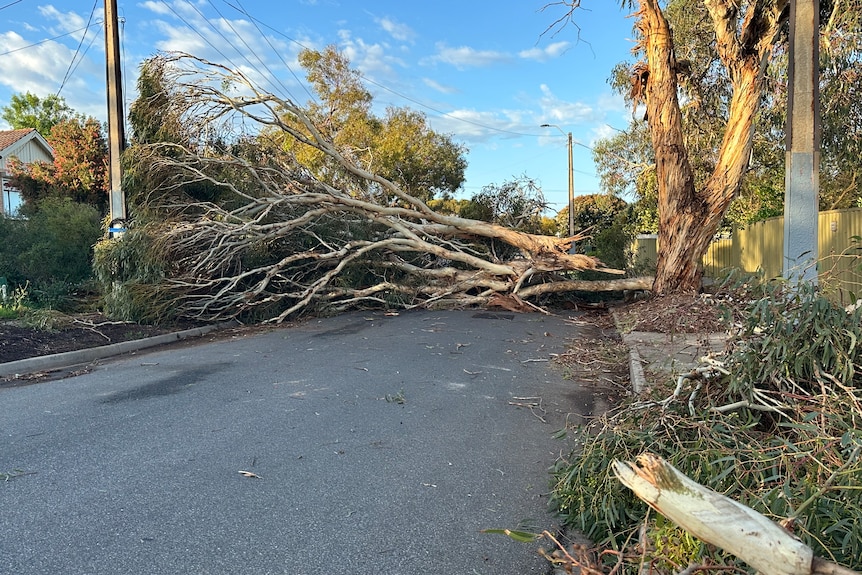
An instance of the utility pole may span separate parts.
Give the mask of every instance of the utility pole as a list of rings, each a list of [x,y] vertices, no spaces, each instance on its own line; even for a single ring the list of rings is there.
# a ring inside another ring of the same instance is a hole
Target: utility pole
[[[105,0],[105,27],[107,87],[108,131],[110,189],[109,195],[110,219],[108,231],[109,237],[120,237],[126,230],[126,222],[127,218],[125,196],[122,187],[121,155],[125,146],[125,142],[119,35],[117,8],[117,0]]]
[[[563,134],[567,136],[568,162],[568,237],[575,236],[574,211],[574,177],[573,154],[573,141],[571,132],[565,133],[559,126],[550,124],[541,124],[540,127],[547,128],[554,127]]]
[[[820,137],[819,100],[819,0],[792,0],[790,4],[790,45],[788,109],[786,129],[786,171],[784,221],[783,275],[787,279],[817,283],[818,237]]]
[[[570,237],[575,235],[574,210],[574,177],[573,154],[573,144],[572,133],[568,132],[567,136],[568,156],[568,204],[569,208],[568,219],[568,232]]]

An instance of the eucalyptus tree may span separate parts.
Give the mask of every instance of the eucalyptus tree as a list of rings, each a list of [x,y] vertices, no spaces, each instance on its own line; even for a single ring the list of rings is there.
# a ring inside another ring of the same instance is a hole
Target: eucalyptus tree
[[[351,67],[347,56],[332,45],[321,51],[306,49],[299,54],[300,64],[305,68],[308,80],[315,97],[307,102],[304,108],[321,134],[340,147],[353,161],[401,186],[413,196],[424,201],[454,193],[463,183],[466,166],[465,147],[455,142],[451,136],[434,131],[423,114],[412,109],[389,106],[381,117],[373,111],[373,96],[364,85],[362,75]],[[342,177],[357,183],[342,168],[320,151],[274,129],[272,134],[305,165],[314,170],[317,176],[337,184]],[[288,112],[282,119],[302,130],[301,123]],[[380,191],[373,184],[368,192]]]
[[[787,3],[782,1],[717,2],[712,0],[673,0],[662,8],[650,1],[637,3],[640,62],[619,64],[610,79],[613,86],[626,95],[633,107],[633,121],[627,130],[597,144],[595,156],[604,189],[615,193],[632,192],[647,208],[640,211],[645,229],[651,226],[651,206],[655,206],[655,225],[663,246],[654,288],[658,291],[691,290],[700,284],[698,263],[712,236],[724,221],[744,223],[782,214],[784,186],[784,131],[787,91]],[[823,133],[820,200],[821,210],[859,205],[862,190],[858,159],[862,153],[862,108],[859,103],[862,92],[862,77],[858,72],[861,41],[859,0],[821,3],[821,108]],[[566,3],[572,16],[581,2]],[[655,65],[663,72],[661,83],[655,75]],[[662,33],[669,33],[668,42],[660,39]]]
[[[565,270],[607,269],[597,258],[568,252],[573,239],[535,233],[540,197],[514,188],[504,197],[494,189],[495,215],[523,215],[517,220],[460,217],[431,209],[423,199],[456,182],[433,178],[435,170],[459,172],[458,162],[434,166],[439,151],[457,151],[445,138],[439,140],[409,111],[391,111],[383,120],[370,114],[370,102],[333,50],[334,69],[312,54],[312,84],[320,72],[319,99],[310,106],[267,92],[240,71],[186,54],[160,54],[144,65],[138,99],[132,107],[133,140],[125,156],[134,224],[120,242],[103,242],[97,250],[96,272],[110,290],[107,300],[114,315],[153,320],[181,316],[212,320],[231,318],[278,322],[298,314],[369,306],[400,308],[498,303],[510,308],[525,306],[524,299],[589,286],[566,280]],[[388,138],[387,129],[402,135],[431,136],[429,157],[410,148],[408,139]],[[624,285],[604,285],[594,289],[644,288],[641,280],[630,280]]]
[[[700,290],[702,275],[700,260],[721,223],[747,171],[753,143],[753,128],[763,92],[766,67],[788,12],[788,0],[701,0],[697,10],[686,11],[684,16],[697,19],[696,31],[701,23],[710,30],[714,57],[702,62],[687,60],[685,52],[678,49],[677,38],[664,4],[656,0],[628,0],[624,5],[635,8],[636,54],[642,59],[631,68],[629,99],[636,105],[643,104],[655,161],[660,250],[653,290],[657,293],[688,292]],[[692,128],[686,122],[685,111],[712,97],[718,98],[726,112],[704,126],[704,137],[712,139],[713,157],[691,153],[685,136]],[[701,88],[711,86],[710,80],[719,77],[727,78],[725,92],[714,94]],[[575,18],[582,0],[563,0],[568,13],[560,21]],[[701,180],[696,167],[705,159],[711,164]]]

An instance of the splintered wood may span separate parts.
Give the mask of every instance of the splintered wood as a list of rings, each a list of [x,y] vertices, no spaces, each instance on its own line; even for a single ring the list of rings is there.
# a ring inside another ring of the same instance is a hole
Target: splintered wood
[[[699,539],[719,547],[736,556],[764,575],[807,575],[828,573],[849,575],[855,572],[824,560],[814,558],[811,549],[779,525],[757,512],[690,479],[662,458],[645,452],[633,462],[614,461],[611,466],[617,478],[651,507]]]

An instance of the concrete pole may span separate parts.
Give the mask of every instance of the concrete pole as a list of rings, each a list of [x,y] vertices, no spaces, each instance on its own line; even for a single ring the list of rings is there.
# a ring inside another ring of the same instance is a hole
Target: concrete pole
[[[786,156],[786,183],[784,217],[784,253],[783,276],[794,281],[807,281],[817,283],[818,235],[820,139],[819,101],[819,0],[791,0],[790,5],[790,47]]]
[[[117,0],[105,0],[105,27],[107,87],[108,132],[110,187],[109,198],[110,214],[109,237],[116,237],[126,231],[126,208],[125,195],[122,188],[122,178],[121,157],[125,144],[123,102],[117,5]]]

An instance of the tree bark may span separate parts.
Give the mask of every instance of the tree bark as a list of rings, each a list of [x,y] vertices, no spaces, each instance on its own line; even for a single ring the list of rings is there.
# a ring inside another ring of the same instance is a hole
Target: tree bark
[[[702,189],[696,189],[693,172],[684,143],[683,121],[678,96],[677,66],[672,32],[657,0],[641,0],[637,25],[647,62],[644,90],[648,120],[656,161],[659,209],[659,250],[653,291],[657,293],[694,292],[700,290],[702,278],[701,258],[706,251],[738,189],[747,166],[752,143],[753,125],[759,99],[767,57],[770,53],[786,1],[770,2],[759,0],[749,3],[741,24],[739,20],[739,3],[731,0],[705,0],[716,32],[716,45],[721,61],[728,70],[733,90],[727,126],[721,148],[717,154],[714,171]]]

